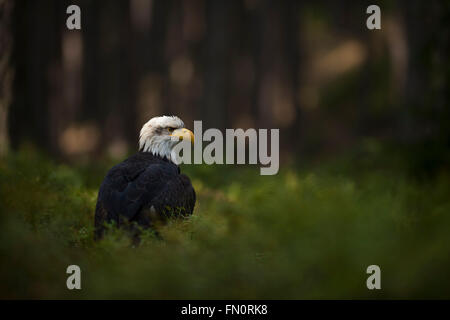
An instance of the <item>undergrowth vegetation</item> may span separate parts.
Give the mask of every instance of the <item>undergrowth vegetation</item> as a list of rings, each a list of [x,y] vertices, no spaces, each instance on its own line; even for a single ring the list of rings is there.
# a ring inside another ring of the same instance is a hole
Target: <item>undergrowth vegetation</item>
[[[450,298],[450,174],[442,172],[426,179],[413,177],[389,160],[390,167],[368,157],[348,157],[342,160],[305,166],[285,165],[276,176],[260,176],[258,167],[218,166],[183,166],[182,170],[190,176],[197,193],[197,203],[192,218],[185,220],[173,221],[158,228],[163,240],[156,238],[151,231],[144,232],[141,244],[135,248],[123,232],[112,227],[101,242],[93,241],[93,219],[98,188],[112,161],[86,165],[59,164],[32,150],[25,149],[0,159],[0,298],[118,298],[183,299],[244,298],[248,299],[385,298]],[[73,264],[81,267],[82,289],[69,291],[66,287],[66,267]],[[373,264],[380,265],[382,290],[367,290],[366,285],[366,268]]]

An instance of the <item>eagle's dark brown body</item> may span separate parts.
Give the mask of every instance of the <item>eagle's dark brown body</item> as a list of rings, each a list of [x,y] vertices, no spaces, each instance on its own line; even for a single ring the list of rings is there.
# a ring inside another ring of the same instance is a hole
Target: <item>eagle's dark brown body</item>
[[[114,222],[119,226],[124,224],[129,225],[134,223],[144,228],[152,227],[155,219],[164,219],[170,216],[178,217],[192,215],[196,199],[195,192],[188,177],[181,173],[178,166],[164,158],[159,157],[147,152],[139,152],[109,170],[99,190],[95,214],[95,238],[99,239],[103,235],[105,222]]]

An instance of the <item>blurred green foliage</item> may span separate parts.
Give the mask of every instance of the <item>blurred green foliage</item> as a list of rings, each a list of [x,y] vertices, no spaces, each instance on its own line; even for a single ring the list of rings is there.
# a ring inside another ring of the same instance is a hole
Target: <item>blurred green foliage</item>
[[[129,238],[120,231],[112,228],[104,240],[98,243],[93,242],[93,217],[98,187],[112,161],[82,166],[59,165],[31,149],[24,149],[0,160],[0,298],[148,298],[152,299],[179,298],[315,299],[320,298],[450,298],[450,214],[450,175],[444,171],[425,179],[414,178],[404,169],[406,160],[392,156],[376,157],[378,145],[368,142],[363,149],[337,160],[301,166],[284,166],[277,176],[260,176],[258,167],[202,166],[185,166],[181,168],[192,178],[198,197],[194,215],[188,220],[172,222],[160,228],[163,242],[146,231],[140,247],[132,247]],[[80,265],[82,272],[82,290],[69,291],[66,287],[66,267],[72,264]],[[373,263],[381,266],[381,291],[366,289],[366,268]]]

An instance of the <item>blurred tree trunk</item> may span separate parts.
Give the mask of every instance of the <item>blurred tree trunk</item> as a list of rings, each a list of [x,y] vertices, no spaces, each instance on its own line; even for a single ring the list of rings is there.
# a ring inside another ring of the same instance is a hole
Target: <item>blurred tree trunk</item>
[[[14,97],[10,111],[9,121],[11,146],[17,147],[24,142],[31,142],[44,149],[57,154],[58,150],[56,145],[57,137],[50,115],[49,105],[61,106],[60,102],[61,75],[61,51],[60,30],[59,26],[65,19],[65,15],[61,15],[63,3],[58,0],[40,2],[32,1],[16,1],[13,9],[14,57],[15,74],[14,85]]]
[[[11,29],[13,0],[0,0],[0,156],[5,155],[9,147],[8,122],[8,113],[12,95],[13,69],[10,62],[10,59],[12,47],[12,40]]]
[[[449,92],[450,64],[448,59],[450,52],[450,27],[448,22],[450,18],[450,2],[433,2],[429,4],[419,2],[407,5],[405,0],[405,18],[408,42],[409,55],[408,74],[406,85],[404,112],[402,118],[401,128],[405,142],[429,141],[433,139],[434,143],[446,144],[446,148],[450,142],[449,117],[450,112],[448,106]],[[420,19],[421,23],[417,23]]]
[[[90,32],[83,32],[83,105],[83,114],[85,118],[84,120],[93,119],[97,120],[102,118],[102,114],[98,112],[101,103],[99,96],[100,77],[98,67],[101,63],[100,54],[100,45],[99,38],[100,28],[99,24],[100,18],[100,3],[97,1],[91,1],[87,0],[83,5],[82,28]]]
[[[286,61],[290,62],[289,68],[290,66],[289,74],[293,99],[292,101],[294,110],[293,114],[293,118],[289,127],[286,131],[287,136],[292,137],[294,139],[285,140],[283,146],[290,154],[300,152],[303,141],[303,125],[304,123],[302,115],[302,98],[295,94],[299,91],[304,68],[303,64],[304,58],[304,49],[300,46],[302,34],[300,28],[300,12],[302,3],[296,0],[289,0],[283,8],[283,19],[285,22],[285,47]]]
[[[98,118],[97,118],[103,129],[103,141],[102,146],[105,148],[111,148],[115,145],[121,145],[132,142],[128,132],[127,134],[128,121],[131,115],[130,111],[133,106],[126,105],[124,97],[128,96],[129,87],[131,86],[126,67],[127,59],[126,47],[124,47],[125,39],[123,38],[130,37],[122,30],[128,26],[129,13],[126,2],[106,1],[102,5],[99,14],[99,39],[99,64],[97,68],[99,75],[98,95],[101,103],[97,106]]]

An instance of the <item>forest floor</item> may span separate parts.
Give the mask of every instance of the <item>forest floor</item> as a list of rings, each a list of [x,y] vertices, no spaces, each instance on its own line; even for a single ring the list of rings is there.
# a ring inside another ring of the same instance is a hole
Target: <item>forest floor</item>
[[[197,205],[191,219],[174,221],[159,228],[164,241],[156,238],[149,232],[144,233],[141,246],[133,247],[125,233],[112,229],[100,243],[93,240],[93,220],[98,187],[113,161],[76,165],[60,164],[30,149],[23,149],[0,160],[0,298],[80,298],[217,299],[418,298],[450,298],[450,173],[441,172],[425,179],[408,174],[404,161],[389,157],[380,158],[367,154],[349,155],[324,162],[282,166],[277,176],[260,176],[257,166],[182,166],[182,171],[189,175],[197,192]],[[81,290],[68,290],[66,286],[66,267],[77,264],[81,269]],[[368,265],[378,265],[381,269],[381,290],[368,290],[366,285]]]

